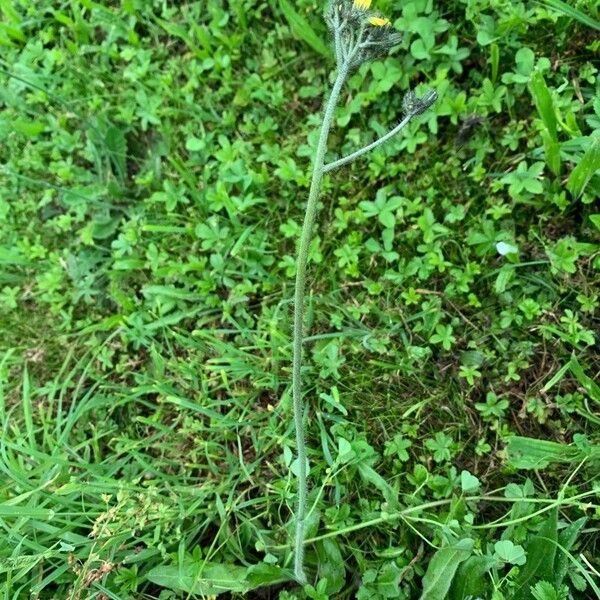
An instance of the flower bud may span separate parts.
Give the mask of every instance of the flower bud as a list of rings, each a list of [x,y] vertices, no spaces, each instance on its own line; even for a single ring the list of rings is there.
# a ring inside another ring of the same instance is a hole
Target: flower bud
[[[410,91],[405,94],[403,101],[403,110],[406,115],[416,116],[422,114],[431,107],[438,97],[437,93],[433,90],[429,90],[419,99],[414,92]]]

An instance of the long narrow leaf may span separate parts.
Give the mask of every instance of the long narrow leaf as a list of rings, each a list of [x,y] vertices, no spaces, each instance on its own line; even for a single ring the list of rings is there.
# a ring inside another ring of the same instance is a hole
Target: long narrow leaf
[[[574,445],[563,444],[547,440],[517,436],[513,436],[507,439],[507,461],[513,467],[519,469],[542,469],[553,463],[571,463],[580,461],[586,458],[597,459],[600,455],[600,446],[596,445],[590,447],[589,451],[585,451]]]
[[[444,600],[447,596],[451,584],[457,569],[460,564],[469,558],[472,552],[474,543],[472,539],[465,538],[450,546],[448,546],[437,551],[429,563],[427,571],[423,579],[423,591],[420,600]]]
[[[533,597],[531,593],[531,587],[536,581],[545,580],[550,581],[554,577],[553,568],[557,547],[557,510],[554,509],[541,527],[539,533],[531,537],[526,544],[527,560],[516,581],[516,588],[512,600],[528,600]]]
[[[573,374],[592,400],[599,404],[600,404],[600,386],[584,372],[583,368],[577,359],[575,355],[573,355],[568,364],[569,364],[570,369]]]
[[[304,41],[317,52],[328,58],[332,55],[328,47],[304,18],[296,11],[288,0],[279,0],[280,7],[292,30],[295,35]]]
[[[579,163],[573,170],[569,176],[567,183],[568,190],[576,197],[581,196],[592,177],[600,171],[600,138],[596,138],[590,147],[581,159]]]
[[[542,73],[537,71],[531,76],[530,83],[530,90],[537,109],[553,141],[557,142],[557,121],[554,107],[552,97],[549,91]]]
[[[540,3],[561,13],[565,16],[573,18],[582,24],[589,27],[600,31],[600,21],[584,13],[578,9],[571,6],[561,0],[544,0]]]

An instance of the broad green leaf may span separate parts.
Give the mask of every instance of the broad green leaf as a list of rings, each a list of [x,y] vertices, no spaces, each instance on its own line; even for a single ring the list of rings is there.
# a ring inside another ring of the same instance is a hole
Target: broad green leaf
[[[46,125],[39,121],[34,121],[28,120],[18,119],[11,123],[14,130],[20,133],[29,137],[36,137],[46,129]]]
[[[599,231],[600,231],[600,213],[595,214],[589,215],[590,220]]]
[[[556,461],[562,461],[563,458],[561,446],[552,442],[547,442],[543,440],[515,436],[508,438],[506,447],[508,463],[515,468],[520,469],[541,469],[547,467],[549,463]]]
[[[569,564],[569,558],[565,552],[570,551],[574,544],[579,533],[587,521],[587,517],[581,517],[559,533],[558,538],[558,542],[560,547],[557,553],[554,568],[554,581],[556,585],[561,585],[566,575]]]
[[[391,561],[384,564],[379,571],[376,580],[376,588],[381,597],[392,599],[400,597],[399,585],[400,577],[402,571],[400,567]]]
[[[453,580],[448,597],[454,600],[467,600],[467,598],[479,597],[483,597],[487,586],[487,583],[485,575],[496,562],[491,556],[472,556],[463,562],[459,567]]]
[[[567,181],[567,188],[572,194],[576,198],[580,197],[588,184],[592,177],[600,171],[600,138],[596,138],[581,159],[579,163],[572,171]]]
[[[559,176],[561,171],[560,146],[556,140],[552,139],[548,131],[542,131],[542,137],[546,162],[554,175]]]
[[[205,563],[188,563],[181,565],[157,566],[146,575],[149,581],[163,587],[192,594],[207,595],[217,595],[227,592],[247,593],[250,589],[250,585],[246,578],[247,569],[236,565],[209,562]]]
[[[501,540],[496,542],[494,546],[495,555],[503,562],[516,565],[523,565],[526,561],[526,557],[524,549],[521,545],[515,545],[511,540]]]
[[[343,587],[345,580],[345,572],[344,561],[338,543],[333,539],[326,539],[316,543],[316,549],[318,561],[318,568],[319,572],[318,576],[318,580],[327,579],[326,593],[329,595],[337,594]]]
[[[600,457],[600,446],[591,446],[588,454],[574,445],[568,445],[550,441],[518,436],[508,437],[506,446],[508,462],[512,467],[519,469],[542,469],[552,463],[568,463],[580,461],[589,456],[595,458]]]
[[[179,24],[163,19],[155,17],[155,21],[171,36],[181,39],[194,54],[200,59],[204,59],[209,56],[208,51],[210,48],[210,44],[208,49],[202,50],[195,44],[191,37],[187,28]],[[196,34],[199,28],[194,28]]]
[[[454,576],[459,565],[463,562],[468,559],[472,552],[474,541],[469,538],[465,538],[451,545],[437,551],[429,563],[427,571],[423,579],[423,590],[420,600],[444,600],[450,588]]]
[[[11,248],[0,246],[0,265],[4,265],[8,264],[13,266],[18,265],[26,265],[30,263],[21,252],[19,249],[12,247]]]
[[[381,492],[391,508],[396,508],[398,505],[397,493],[374,469],[365,463],[359,463],[358,468],[359,472],[364,482],[371,485],[376,488]]]
[[[126,173],[127,142],[124,132],[117,127],[111,125],[107,129],[105,136],[105,144],[116,175],[121,181],[125,179]]]
[[[16,4],[10,0],[0,0],[0,10],[9,21],[13,24],[17,25],[21,23],[23,19],[22,17],[16,9]]]
[[[554,561],[557,550],[557,512],[555,508],[543,524],[538,533],[530,537],[526,544],[527,561],[521,570],[515,584],[515,589],[513,600],[528,600],[532,598],[531,587],[538,581],[543,580],[552,581],[554,574]]]
[[[338,460],[342,463],[348,462],[352,460],[356,457],[356,454],[352,447],[351,443],[341,436],[338,440]]]
[[[247,569],[246,579],[247,579],[249,585],[249,589],[255,589],[260,587],[282,583],[293,580],[293,572],[285,570],[278,566],[263,562],[252,566]]]
[[[585,390],[591,399],[600,405],[600,386],[591,378],[585,373],[581,365],[574,354],[573,355],[569,362],[570,369],[573,374],[579,383]]]
[[[490,59],[492,74],[491,80],[493,84],[496,82],[498,77],[499,61],[500,54],[499,47],[496,43],[492,43],[490,47]]]
[[[565,375],[570,369],[570,361],[569,361],[555,373],[551,379],[546,383],[542,389],[543,393],[549,391],[552,387],[558,383],[563,379]]]
[[[552,584],[546,581],[541,581],[534,585],[531,591],[532,595],[535,600],[559,600],[565,597],[561,593],[560,595]]]
[[[295,35],[303,40],[317,52],[328,58],[332,55],[329,48],[309,24],[294,8],[291,2],[287,0],[279,0],[279,5],[291,28]]]
[[[23,518],[46,519],[51,519],[55,514],[53,510],[35,507],[23,506],[13,506],[6,503],[0,505],[0,518],[10,518],[14,517]]]
[[[205,142],[201,139],[194,136],[190,136],[186,141],[185,146],[188,151],[193,152],[197,152],[203,150],[205,147]]]
[[[111,218],[110,213],[99,213],[94,215],[91,232],[94,239],[106,239],[112,236],[118,227],[120,219],[118,218]]]
[[[27,41],[27,37],[23,31],[19,27],[10,25],[6,23],[0,22],[0,32],[4,32],[7,36],[7,37],[17,41],[23,43]]]
[[[530,81],[530,90],[537,109],[544,124],[552,140],[555,142],[557,141],[557,121],[552,98],[545,81],[543,74],[537,71],[532,74]]]
[[[480,486],[480,482],[478,478],[464,469],[461,473],[461,488],[464,493],[471,493],[476,491]]]
[[[506,289],[508,284],[514,277],[514,269],[509,265],[505,265],[499,270],[495,283],[495,290],[497,294],[503,293]]]

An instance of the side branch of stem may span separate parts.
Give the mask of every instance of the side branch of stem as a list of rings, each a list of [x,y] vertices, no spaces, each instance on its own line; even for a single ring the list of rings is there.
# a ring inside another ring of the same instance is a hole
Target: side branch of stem
[[[323,172],[325,173],[340,167],[350,162],[351,162],[389,140],[401,131],[410,121],[414,116],[413,114],[409,114],[395,127],[387,133],[373,142],[346,156],[323,166]]]

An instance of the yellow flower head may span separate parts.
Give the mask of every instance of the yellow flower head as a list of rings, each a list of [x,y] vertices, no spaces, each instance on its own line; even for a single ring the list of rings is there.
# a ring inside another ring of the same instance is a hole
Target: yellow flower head
[[[353,0],[353,6],[358,9],[367,11],[370,8],[372,0]]]
[[[377,17],[373,16],[368,19],[369,24],[370,24],[377,27],[381,27],[389,25],[390,23],[389,19],[385,18]],[[355,0],[356,3],[357,0]]]

